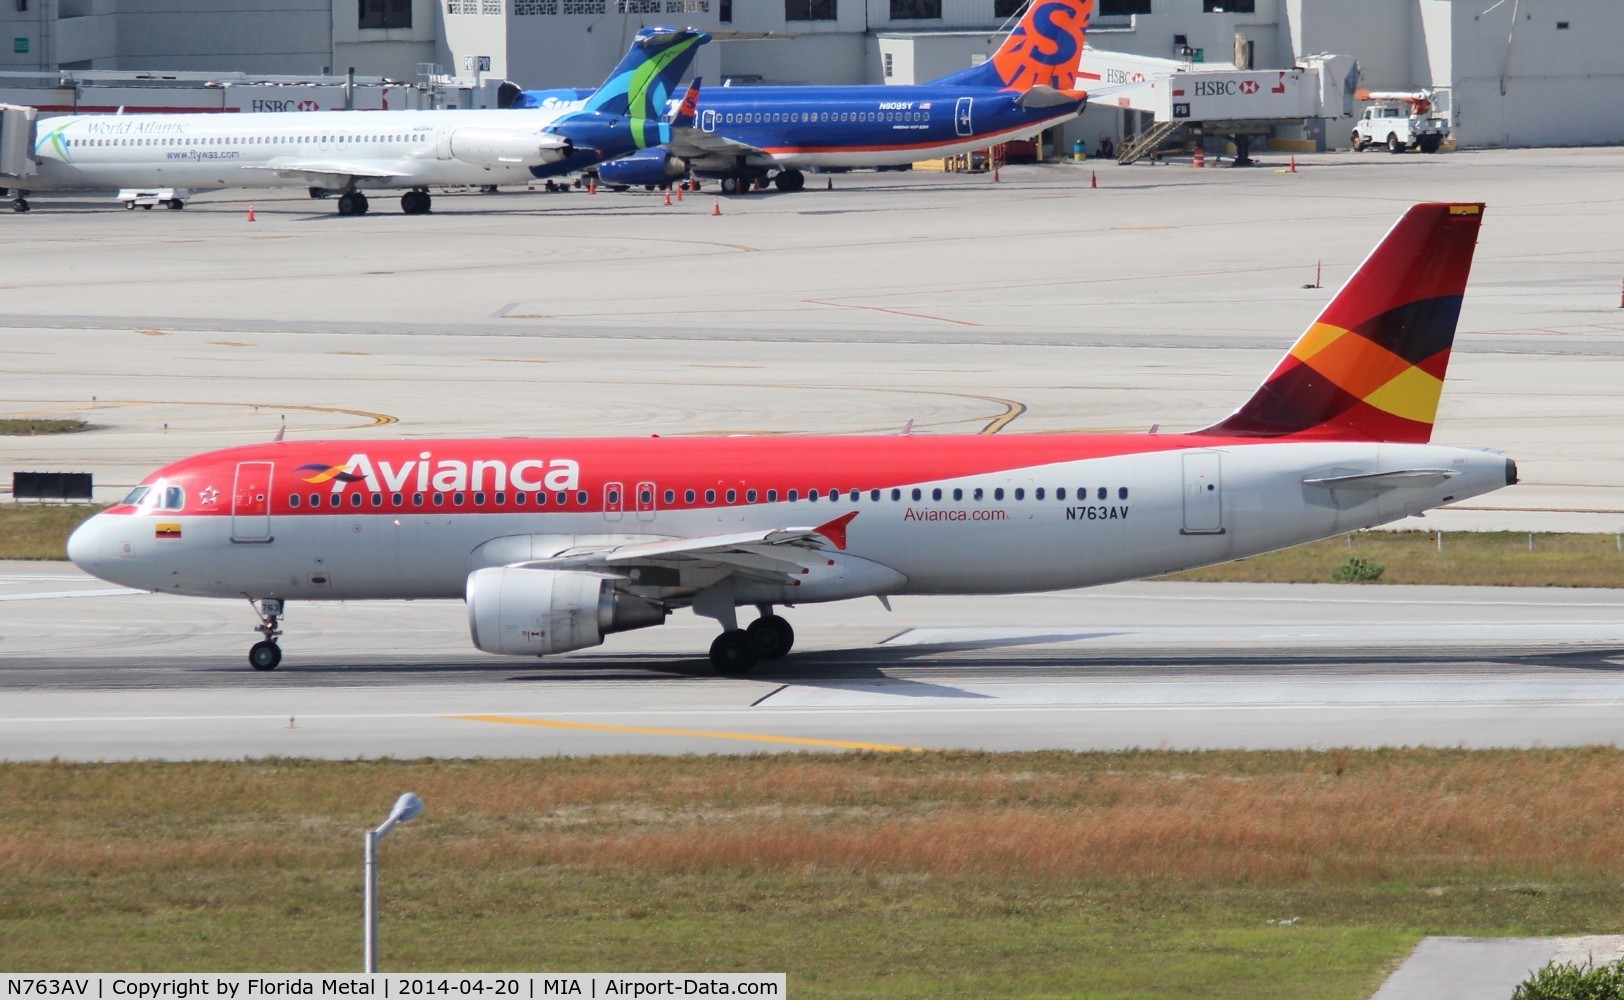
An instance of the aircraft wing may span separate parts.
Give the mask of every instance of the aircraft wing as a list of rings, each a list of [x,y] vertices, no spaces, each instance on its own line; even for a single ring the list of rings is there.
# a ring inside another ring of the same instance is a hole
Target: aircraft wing
[[[340,178],[345,183],[352,178],[396,179],[409,177],[405,172],[388,170],[375,165],[342,161],[284,157],[273,159],[262,165],[244,165],[240,169],[270,171],[282,177],[307,179],[313,182]],[[343,183],[325,186],[342,187]]]
[[[671,140],[665,144],[673,154],[691,162],[716,157],[726,158],[729,163],[737,156],[768,155],[765,150],[758,147],[694,128],[673,129]]]
[[[790,527],[685,538],[660,539],[601,548],[586,547],[570,550],[553,557],[513,564],[520,568],[585,571],[624,571],[634,566],[676,566],[698,562],[727,566],[746,575],[777,580],[801,573],[812,552],[845,549],[847,526],[858,512],[852,512],[819,526]]]

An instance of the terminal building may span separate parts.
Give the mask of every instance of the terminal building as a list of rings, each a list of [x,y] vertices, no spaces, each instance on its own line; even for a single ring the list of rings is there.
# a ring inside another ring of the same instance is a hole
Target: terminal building
[[[985,57],[1023,7],[1023,0],[271,0],[244,11],[210,0],[7,0],[0,9],[0,90],[15,104],[29,88],[81,91],[139,75],[178,77],[167,86],[207,86],[209,73],[316,78],[329,87],[348,70],[397,95],[350,106],[493,106],[502,79],[527,88],[594,87],[620,57],[639,27],[657,24],[698,27],[716,33],[719,41],[701,51],[695,71],[710,83],[916,83],[964,68]],[[1438,90],[1461,146],[1604,145],[1624,141],[1624,68],[1613,49],[1624,33],[1624,2],[1610,0],[1099,0],[1089,45],[1109,51],[1255,69],[1291,68],[1313,53],[1354,55],[1370,90]],[[1066,143],[1135,130],[1125,113],[1101,101],[1057,138]],[[1322,146],[1345,147],[1349,132],[1333,121],[1304,133]]]

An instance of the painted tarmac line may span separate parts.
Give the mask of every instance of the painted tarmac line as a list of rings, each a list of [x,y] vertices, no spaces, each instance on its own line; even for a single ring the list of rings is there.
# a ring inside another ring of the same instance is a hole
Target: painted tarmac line
[[[124,588],[116,589],[82,590],[26,593],[22,594],[0,594],[0,602],[40,600],[50,600],[74,598],[95,598],[134,595],[147,593],[147,591]]]
[[[452,719],[500,724],[576,730],[703,738],[892,752],[922,752],[923,748],[847,741],[755,734],[567,722],[548,719],[487,715],[446,716]]]

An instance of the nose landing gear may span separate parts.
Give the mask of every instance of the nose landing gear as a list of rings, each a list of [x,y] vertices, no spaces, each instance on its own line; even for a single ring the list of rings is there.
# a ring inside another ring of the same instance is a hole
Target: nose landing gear
[[[262,622],[254,629],[265,637],[251,647],[248,656],[250,666],[257,671],[268,671],[276,669],[280,662],[282,654],[276,639],[283,634],[279,627],[279,618],[284,612],[284,601],[277,599],[266,599],[255,603],[250,599],[251,606],[255,606],[256,612]]]

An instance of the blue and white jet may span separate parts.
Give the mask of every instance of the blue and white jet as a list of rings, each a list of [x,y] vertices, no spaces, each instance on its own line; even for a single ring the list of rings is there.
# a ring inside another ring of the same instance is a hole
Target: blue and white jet
[[[980,65],[919,85],[712,87],[700,96],[696,131],[599,166],[599,177],[607,184],[650,185],[669,183],[690,173],[721,177],[723,192],[732,193],[772,180],[781,191],[804,187],[803,167],[885,167],[960,154],[1010,140],[1028,138],[1080,114],[1088,96],[1076,88],[1079,64],[1095,0],[1035,0],[995,54]],[[517,104],[559,102],[564,95],[556,91],[523,93]]]

